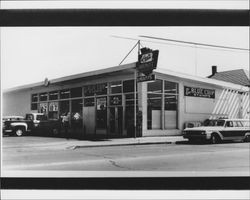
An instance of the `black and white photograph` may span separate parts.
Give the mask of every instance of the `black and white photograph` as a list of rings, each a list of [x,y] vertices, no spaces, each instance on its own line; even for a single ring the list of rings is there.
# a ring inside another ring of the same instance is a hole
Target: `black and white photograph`
[[[198,189],[203,188],[203,181],[220,178],[231,181],[232,187],[226,196],[230,199],[249,199],[249,189],[234,193],[234,176],[244,181],[250,176],[250,117],[249,22],[238,25],[233,22],[221,24],[217,22],[202,25],[196,22],[186,25],[185,15],[181,14],[185,23],[179,25],[180,17],[172,23],[167,22],[145,25],[135,25],[139,19],[148,19],[147,13],[157,20],[163,16],[178,16],[178,9],[199,9],[200,14],[220,9],[223,14],[245,11],[249,6],[249,1],[196,1],[179,1],[173,6],[170,1],[134,1],[122,1],[118,2],[106,1],[85,1],[39,2],[1,2],[1,9],[13,10],[17,13],[10,25],[1,26],[1,176],[11,183],[12,178],[17,181],[13,189],[40,189],[30,187],[32,178],[45,178],[50,185],[48,189],[60,189],[60,184],[50,187],[54,179],[64,182],[69,178],[66,189],[86,190],[90,199],[108,198],[109,194],[104,191],[102,196],[88,192],[92,189],[113,190],[125,189],[140,190],[152,180],[151,189],[188,189],[185,182],[193,180],[199,184]],[[35,8],[37,14],[53,16],[48,8],[70,8],[72,26],[63,21],[67,25],[56,25],[47,17],[44,24],[35,18],[21,24],[17,16],[33,12],[23,10]],[[74,25],[74,9],[77,4],[86,11],[75,10],[87,25]],[[151,196],[147,189],[140,199],[165,199],[164,195]],[[119,194],[113,193],[113,199],[132,199],[136,196],[126,196],[124,191]],[[19,198],[8,190],[2,195],[6,199]],[[119,16],[130,15],[126,26],[120,20]],[[23,178],[28,179],[28,188],[21,186]],[[97,15],[95,22],[87,21],[84,17],[91,19],[92,15]],[[179,177],[185,186],[178,186]],[[182,197],[167,193],[174,199]],[[140,8],[145,11],[142,18],[140,15]],[[159,182],[162,177],[166,187]],[[139,182],[145,177],[146,182]],[[201,193],[201,198],[208,197]],[[34,198],[35,192],[29,194]],[[224,196],[218,192],[217,197]],[[76,180],[73,186],[67,187]],[[96,20],[102,23],[96,25]],[[67,195],[61,198],[71,198]],[[40,11],[45,8],[45,13]]]

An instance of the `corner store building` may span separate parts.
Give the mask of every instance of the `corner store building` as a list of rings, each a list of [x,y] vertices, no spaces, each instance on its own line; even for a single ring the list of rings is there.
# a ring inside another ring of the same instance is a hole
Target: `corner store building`
[[[10,115],[24,115],[31,112],[44,112],[51,119],[58,120],[63,113],[70,112],[73,116],[77,113],[81,116],[79,124],[71,120],[72,134],[75,132],[84,136],[90,135],[96,137],[102,136],[107,137],[134,137],[134,131],[133,131],[135,103],[134,81],[136,63],[123,65],[79,74],[23,86],[11,89],[3,92],[3,116]],[[137,99],[136,104],[137,110],[141,111],[141,132],[140,136],[179,135],[184,127],[186,122],[193,121],[202,121],[208,118],[224,117],[235,118],[249,118],[250,113],[249,102],[249,88],[236,84],[205,78],[198,77],[166,70],[157,69],[154,73],[156,76],[156,81],[137,83]]]

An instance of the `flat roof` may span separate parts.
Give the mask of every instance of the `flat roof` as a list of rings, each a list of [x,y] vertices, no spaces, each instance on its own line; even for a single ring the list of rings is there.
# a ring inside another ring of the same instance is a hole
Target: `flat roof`
[[[222,87],[225,88],[229,88],[244,91],[249,91],[249,88],[244,86],[228,82],[212,79],[209,78],[196,76],[183,73],[177,72],[170,70],[159,68],[158,67],[155,71],[156,75],[158,73],[160,74],[167,75],[175,77],[178,77],[182,79],[209,84]],[[136,62],[132,63],[102,69],[81,73],[77,74],[63,77],[49,80],[51,85],[52,84],[67,81],[77,79],[104,74],[121,71],[124,70],[134,69],[136,66]],[[5,93],[10,92],[27,89],[30,88],[42,86],[44,85],[44,81],[35,83],[19,86],[4,90]]]

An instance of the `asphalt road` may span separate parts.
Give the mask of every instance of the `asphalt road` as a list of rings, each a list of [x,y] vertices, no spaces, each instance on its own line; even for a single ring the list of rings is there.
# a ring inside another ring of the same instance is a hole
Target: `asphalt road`
[[[250,143],[235,142],[211,145],[212,144],[191,144],[187,143],[177,144],[164,144],[142,145],[118,146],[81,148],[73,149],[67,148],[63,149],[55,148],[51,148],[53,145],[53,139],[46,138],[32,137],[20,140],[16,137],[3,138],[2,159],[2,170],[44,170],[61,171],[65,170],[76,171],[144,171],[167,172],[182,172],[191,173],[210,172],[210,174],[216,173],[231,172],[235,175],[249,176],[250,172]],[[22,143],[34,143],[47,144],[38,148],[35,146],[26,146]]]

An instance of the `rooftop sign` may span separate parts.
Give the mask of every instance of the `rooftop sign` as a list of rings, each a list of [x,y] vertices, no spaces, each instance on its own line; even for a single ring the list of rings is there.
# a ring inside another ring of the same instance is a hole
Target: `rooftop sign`
[[[141,49],[141,54],[138,56],[137,69],[139,73],[140,74],[144,74],[144,76],[141,75],[137,77],[137,81],[139,82],[150,81],[155,80],[155,75],[152,74],[154,69],[156,69],[157,65],[159,50],[154,50],[145,47]]]

